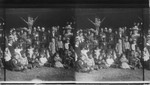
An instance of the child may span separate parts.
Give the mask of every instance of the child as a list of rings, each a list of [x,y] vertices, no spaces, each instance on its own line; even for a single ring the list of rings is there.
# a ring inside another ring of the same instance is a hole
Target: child
[[[122,40],[120,39],[118,39],[118,43],[116,45],[116,52],[118,56],[119,59],[122,53],[123,53],[122,44]]]
[[[89,55],[87,59],[88,60],[87,63],[88,67],[89,66],[91,70],[94,70],[96,68],[94,58],[93,58],[91,53],[89,51],[88,54]]]
[[[111,53],[107,54],[106,65],[107,67],[111,67],[114,63],[114,61],[111,54],[109,54]]]
[[[120,67],[124,69],[130,69],[130,66],[128,65],[128,61],[125,55],[126,54],[122,54],[122,56],[120,60],[121,64],[121,66]]]
[[[98,48],[100,47],[96,47],[95,54],[95,58],[94,58],[96,63],[97,63],[100,56],[100,51],[102,50]]]
[[[23,66],[21,64],[19,60],[20,57],[19,54],[15,54],[15,55],[11,60],[11,68],[12,66],[11,70],[15,71],[19,71],[23,70]]]
[[[62,59],[60,57],[58,53],[57,52],[55,58],[54,56],[54,60],[55,62],[54,67],[59,68],[63,68],[64,67],[62,63]]]
[[[68,51],[65,61],[65,63],[66,63],[68,67],[74,67],[74,57],[71,51]]]
[[[44,66],[47,62],[48,61],[46,57],[45,50],[42,52],[41,52],[39,60],[39,64],[40,66]]]
[[[77,63],[77,70],[80,72],[90,72],[91,70],[88,66],[87,64],[87,60],[85,55],[81,54],[81,57],[78,58]]]

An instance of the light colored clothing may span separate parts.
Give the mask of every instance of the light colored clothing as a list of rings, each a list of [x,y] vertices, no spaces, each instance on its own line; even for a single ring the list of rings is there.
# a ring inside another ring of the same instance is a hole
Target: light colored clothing
[[[121,68],[126,69],[130,69],[130,66],[128,64],[128,60],[125,58],[127,57],[123,57],[120,59],[121,63]]]
[[[40,63],[39,62],[40,66],[43,66],[46,62],[47,64],[47,58],[46,57],[42,57],[39,59]]]
[[[5,50],[5,58],[4,56],[5,61],[7,61],[11,60],[11,54],[9,49],[7,47]]]
[[[69,49],[69,43],[65,43],[65,49]]]
[[[128,42],[124,42],[124,47],[125,51],[126,49],[130,49],[130,43]]]
[[[106,63],[108,64],[106,64],[109,68],[114,62],[115,61],[111,58],[108,58],[107,60],[106,58]]]
[[[144,61],[148,61],[150,59],[150,55],[147,48],[145,46],[144,51]]]
[[[88,58],[87,52],[90,50],[87,50],[83,49],[82,51],[81,49],[81,54],[85,55],[86,58]]]
[[[29,50],[28,48],[29,57],[32,58],[32,56],[34,52],[33,53],[34,48],[30,48]]]
[[[62,59],[61,58],[56,56],[54,59],[55,61],[55,65],[54,66],[58,68],[63,67],[64,67],[62,63],[61,64]]]
[[[58,44],[58,48],[63,48],[63,42],[62,41],[58,41],[57,44]]]
[[[134,52],[136,49],[136,44],[132,44],[131,47],[131,48]]]
[[[118,43],[117,43],[116,48],[116,52],[120,55],[123,53],[122,50],[123,52],[122,48],[122,44]]]
[[[22,58],[22,60],[21,64],[24,65],[28,65],[28,61],[27,57],[23,57],[25,58]]]
[[[56,48],[55,43],[51,42],[49,47],[53,55],[54,54],[56,53],[56,49],[55,46]]]
[[[100,49],[96,49],[98,50],[95,50],[96,58],[97,59],[99,59],[100,53]]]
[[[90,67],[95,66],[95,62],[93,58],[89,59],[91,58],[88,58],[87,65]]]
[[[15,51],[18,55],[19,54],[20,57],[22,57],[21,53],[19,53],[23,50],[21,49],[15,49]]]

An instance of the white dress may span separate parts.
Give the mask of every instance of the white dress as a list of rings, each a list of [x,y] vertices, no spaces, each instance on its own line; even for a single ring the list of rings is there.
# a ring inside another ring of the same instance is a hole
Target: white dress
[[[147,48],[144,48],[144,58],[143,56],[144,60],[144,61],[148,61],[150,59],[150,55]]]
[[[63,67],[64,67],[62,63],[61,62],[61,58],[60,57],[56,57],[54,58],[55,62],[55,65],[54,66],[58,68]]]
[[[98,50],[95,50],[96,58],[97,60],[100,55],[100,49],[96,49]]]
[[[121,68],[126,69],[130,69],[130,67],[127,62],[129,61],[124,57],[123,57],[120,59],[121,63]]]
[[[6,61],[12,60],[11,59],[11,54],[9,49],[7,48],[6,47],[5,54],[5,58],[4,56],[5,60]]]
[[[42,66],[47,62],[47,58],[45,57],[41,57],[39,61],[40,61],[39,65],[40,63],[40,66]]]
[[[110,67],[114,62],[115,61],[111,58],[107,58],[109,59],[106,59],[107,66]]]

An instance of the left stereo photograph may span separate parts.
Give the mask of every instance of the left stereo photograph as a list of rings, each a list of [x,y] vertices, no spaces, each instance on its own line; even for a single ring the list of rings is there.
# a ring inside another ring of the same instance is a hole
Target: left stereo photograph
[[[73,21],[74,17],[73,9],[66,9],[54,8],[50,9],[30,8],[13,8],[9,9],[5,9],[5,18],[6,22],[4,35],[5,37],[5,46],[4,69],[4,79],[7,81],[36,81],[34,80],[43,81],[73,81],[75,80],[74,75],[75,68],[74,57],[74,36],[72,32],[73,28],[74,25],[72,21]]]

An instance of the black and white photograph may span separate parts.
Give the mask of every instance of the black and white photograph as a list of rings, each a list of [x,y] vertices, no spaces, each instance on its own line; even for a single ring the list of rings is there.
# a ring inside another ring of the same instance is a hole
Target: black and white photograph
[[[60,81],[86,82],[90,82],[115,81],[149,81],[150,79],[150,36],[149,13],[149,9],[139,8],[5,8],[5,16],[1,15],[0,18],[0,27],[3,29],[0,29],[2,39],[0,51],[0,65],[2,78],[0,77],[1,81]]]
[[[74,43],[73,45],[74,39],[73,33],[74,25],[73,21],[74,19],[74,9],[46,9],[22,8],[14,9],[16,8],[12,9],[6,9],[6,17],[5,36],[6,43],[5,52],[4,60],[5,58],[6,76],[6,81],[32,81],[36,80],[43,81],[75,81],[74,74],[75,70],[74,53]]]
[[[88,8],[90,9],[76,9],[76,20],[77,18],[76,24],[77,32],[76,30],[75,47],[75,60],[77,68],[77,70],[75,74],[76,81],[130,81],[137,81],[150,80],[150,70],[148,70],[150,67],[150,58],[148,49],[149,46],[148,41],[149,41],[148,37],[150,30],[149,31],[148,14],[148,9],[136,8],[138,9],[130,8],[125,9],[123,8],[110,8],[96,9],[92,9]],[[144,51],[143,48],[143,44],[144,46]]]

